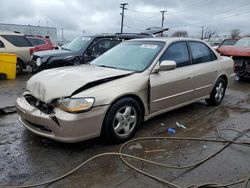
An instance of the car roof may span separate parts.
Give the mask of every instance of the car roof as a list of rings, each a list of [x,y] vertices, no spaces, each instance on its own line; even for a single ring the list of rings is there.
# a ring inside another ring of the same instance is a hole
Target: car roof
[[[114,38],[127,39],[142,38],[148,37],[152,37],[151,35],[147,34],[131,33],[124,33],[120,34],[122,33],[109,34],[103,33],[105,34],[100,34],[88,36],[84,36],[82,37],[97,38]]]
[[[16,35],[14,36],[20,35],[18,36],[23,36],[25,35],[18,32],[8,31],[0,31],[0,35]]]
[[[169,43],[179,41],[192,41],[205,42],[199,39],[190,38],[182,37],[156,37],[154,38],[147,38],[133,39],[130,41],[147,41],[160,42],[164,42]]]

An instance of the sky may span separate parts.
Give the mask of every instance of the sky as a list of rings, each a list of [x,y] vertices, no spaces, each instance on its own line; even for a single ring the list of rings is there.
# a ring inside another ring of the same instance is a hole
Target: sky
[[[55,27],[58,29],[58,40],[60,40],[62,28],[64,28],[64,36],[67,40],[71,40],[75,37],[83,34],[88,35],[100,33],[113,33],[120,32],[121,16],[121,12],[120,3],[129,3],[125,11],[124,26],[124,32],[140,32],[149,27],[157,26],[161,26],[161,15],[160,11],[166,10],[164,23],[164,27],[168,27],[170,29],[165,33],[170,36],[176,31],[187,31],[190,37],[201,37],[201,26],[204,26],[205,31],[211,30],[216,31],[216,35],[224,36],[229,35],[232,29],[240,29],[241,34],[250,34],[250,28],[249,20],[250,16],[250,0],[158,0],[71,0],[1,0],[0,13],[0,23],[25,24]]]

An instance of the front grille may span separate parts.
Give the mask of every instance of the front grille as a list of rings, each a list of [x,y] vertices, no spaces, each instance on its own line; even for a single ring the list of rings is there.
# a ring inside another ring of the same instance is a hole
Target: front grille
[[[53,111],[54,107],[43,102],[38,99],[37,99],[33,96],[29,94],[24,96],[27,101],[30,105],[35,107],[37,108],[44,113],[49,114],[53,113]]]

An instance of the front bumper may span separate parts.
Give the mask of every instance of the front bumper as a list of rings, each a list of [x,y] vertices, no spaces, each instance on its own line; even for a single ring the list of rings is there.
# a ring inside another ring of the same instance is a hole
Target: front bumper
[[[242,77],[250,77],[250,57],[234,57],[235,68],[235,72],[237,76]]]
[[[25,97],[18,98],[16,103],[17,111],[20,116],[19,120],[25,127],[34,133],[44,137],[63,142],[76,142],[100,136],[103,122],[108,106],[95,107],[91,111],[83,113],[75,114],[68,113],[61,110],[57,108],[54,108],[54,113],[48,114],[41,111],[37,108],[29,104],[25,98]]]

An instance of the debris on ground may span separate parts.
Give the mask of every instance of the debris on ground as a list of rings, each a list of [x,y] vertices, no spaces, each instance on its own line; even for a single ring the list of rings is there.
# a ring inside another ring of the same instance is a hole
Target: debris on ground
[[[130,146],[129,149],[129,150],[138,149],[142,149],[143,147],[140,143],[136,143],[136,144]]]
[[[176,132],[175,128],[168,128],[167,131],[169,134],[175,134]]]
[[[185,125],[184,127],[184,125],[179,123],[180,122],[176,122],[177,127],[185,129],[187,129]]]
[[[156,149],[154,150],[147,150],[143,152],[148,153],[162,152],[165,152],[167,150],[165,149]]]
[[[14,106],[7,106],[9,107],[0,108],[0,115],[10,114],[11,113],[15,113],[16,111],[16,107]]]

